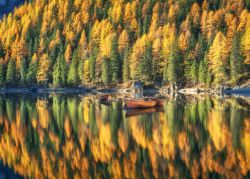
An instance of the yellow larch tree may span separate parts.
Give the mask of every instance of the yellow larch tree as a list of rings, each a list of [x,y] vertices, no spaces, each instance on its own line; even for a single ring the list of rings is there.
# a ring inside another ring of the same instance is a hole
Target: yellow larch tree
[[[215,84],[220,84],[225,82],[227,77],[226,76],[226,67],[227,53],[226,38],[222,32],[218,32],[210,48],[208,56],[209,64],[209,68],[214,76],[215,79],[214,80]]]
[[[69,64],[71,60],[72,56],[72,51],[71,46],[69,43],[66,48],[66,50],[64,56],[67,63]]]
[[[156,68],[152,71],[160,73],[161,74],[163,73],[164,65],[165,65],[164,61],[162,57],[162,43],[160,38],[158,38],[154,40],[152,45],[153,59],[154,68]]]
[[[198,3],[194,3],[192,6],[190,14],[191,14],[192,20],[195,27],[198,27],[200,23],[201,13],[201,9]]]
[[[162,53],[165,59],[169,59],[168,58],[170,54],[170,51],[176,37],[176,33],[175,26],[174,24],[170,25],[171,24],[168,24],[163,27],[163,32],[162,49]]]
[[[84,83],[89,83],[90,81],[90,73],[89,68],[90,70],[89,60],[85,60],[84,63]]]
[[[241,12],[239,19],[239,24],[237,30],[239,31],[243,31],[245,28],[248,22],[250,17],[250,13],[245,9]]]
[[[123,30],[118,39],[118,49],[119,53],[122,53],[127,46],[128,46],[130,41],[129,40],[129,33],[128,35],[127,30]]]
[[[143,35],[142,37],[137,40],[133,47],[131,57],[129,60],[130,74],[132,79],[137,79],[139,76],[139,70],[138,68],[143,54],[145,50],[146,46],[148,40],[146,35]]]
[[[49,74],[49,69],[51,64],[47,54],[43,54],[41,58],[39,60],[39,67],[36,78],[37,78],[38,83],[44,83],[48,82]]]
[[[157,29],[159,24],[159,3],[157,2],[154,7],[153,10],[152,18],[150,27],[149,28],[149,34],[152,38],[154,34],[154,33]]]
[[[181,51],[184,52],[186,51],[189,45],[189,42],[191,35],[190,31],[186,31],[186,32],[180,34],[178,41],[179,46]]]
[[[246,30],[242,38],[242,50],[245,57],[246,57],[245,62],[246,64],[250,64],[250,25]]]
[[[86,36],[85,30],[82,30],[81,36],[79,41],[78,44],[79,51],[78,54],[79,52],[79,57],[81,57],[81,59],[85,59],[87,56],[88,48],[88,44]]]

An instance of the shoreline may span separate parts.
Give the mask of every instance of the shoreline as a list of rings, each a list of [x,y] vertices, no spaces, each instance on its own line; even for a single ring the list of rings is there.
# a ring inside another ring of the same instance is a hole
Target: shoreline
[[[0,94],[5,94],[5,93],[9,94],[18,93],[36,93],[40,94],[45,93],[66,93],[71,94],[76,93],[81,94],[85,93],[102,94],[130,94],[129,89],[127,88],[99,88],[101,89],[95,88],[85,88],[81,87],[77,88],[39,88],[29,87],[31,88],[24,87],[26,88],[18,87],[13,87],[11,88],[0,88]],[[203,88],[184,88],[177,91],[171,91],[167,89],[148,88],[144,89],[144,93],[148,95],[167,95],[171,94],[178,93],[186,95],[224,95],[222,94],[231,95],[243,95],[250,96],[250,87],[243,87],[241,88],[234,89],[236,88],[234,88],[222,90],[221,89]]]

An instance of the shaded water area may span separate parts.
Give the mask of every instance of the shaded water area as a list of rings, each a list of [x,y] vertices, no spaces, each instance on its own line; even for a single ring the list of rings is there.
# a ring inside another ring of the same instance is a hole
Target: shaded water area
[[[74,95],[53,95],[0,95],[0,160],[2,164],[14,173],[16,177],[20,176],[32,178],[119,178],[167,178],[171,177],[182,178],[202,177],[211,178],[225,177],[230,178],[239,178],[250,177],[250,99],[245,100],[232,97],[227,98],[203,96],[197,97],[180,97],[167,100],[163,108],[159,110],[140,112],[134,111],[128,114],[122,109],[122,102],[114,102],[110,105],[100,104],[94,97]]]

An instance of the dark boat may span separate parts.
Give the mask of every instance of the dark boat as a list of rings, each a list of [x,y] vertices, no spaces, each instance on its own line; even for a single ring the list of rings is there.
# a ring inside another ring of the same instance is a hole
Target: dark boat
[[[147,99],[149,100],[145,99],[141,99],[135,100],[137,99],[124,99],[125,107],[129,109],[147,108],[151,108],[156,106],[157,102],[155,100]]]

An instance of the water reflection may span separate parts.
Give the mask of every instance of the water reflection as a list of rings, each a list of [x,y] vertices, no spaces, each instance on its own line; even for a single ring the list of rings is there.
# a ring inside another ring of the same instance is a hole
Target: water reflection
[[[222,99],[218,97],[184,97],[176,99],[168,99],[163,109],[152,113],[138,114],[127,116],[126,112],[122,110],[122,104],[114,101],[110,106],[101,104],[91,97],[68,96],[64,95],[36,96],[13,96],[0,96],[0,160],[19,174],[25,177],[38,178],[112,178],[167,178],[171,177],[182,178],[191,178],[203,177],[208,178],[221,176],[232,178],[250,176],[250,101],[234,98]]]

